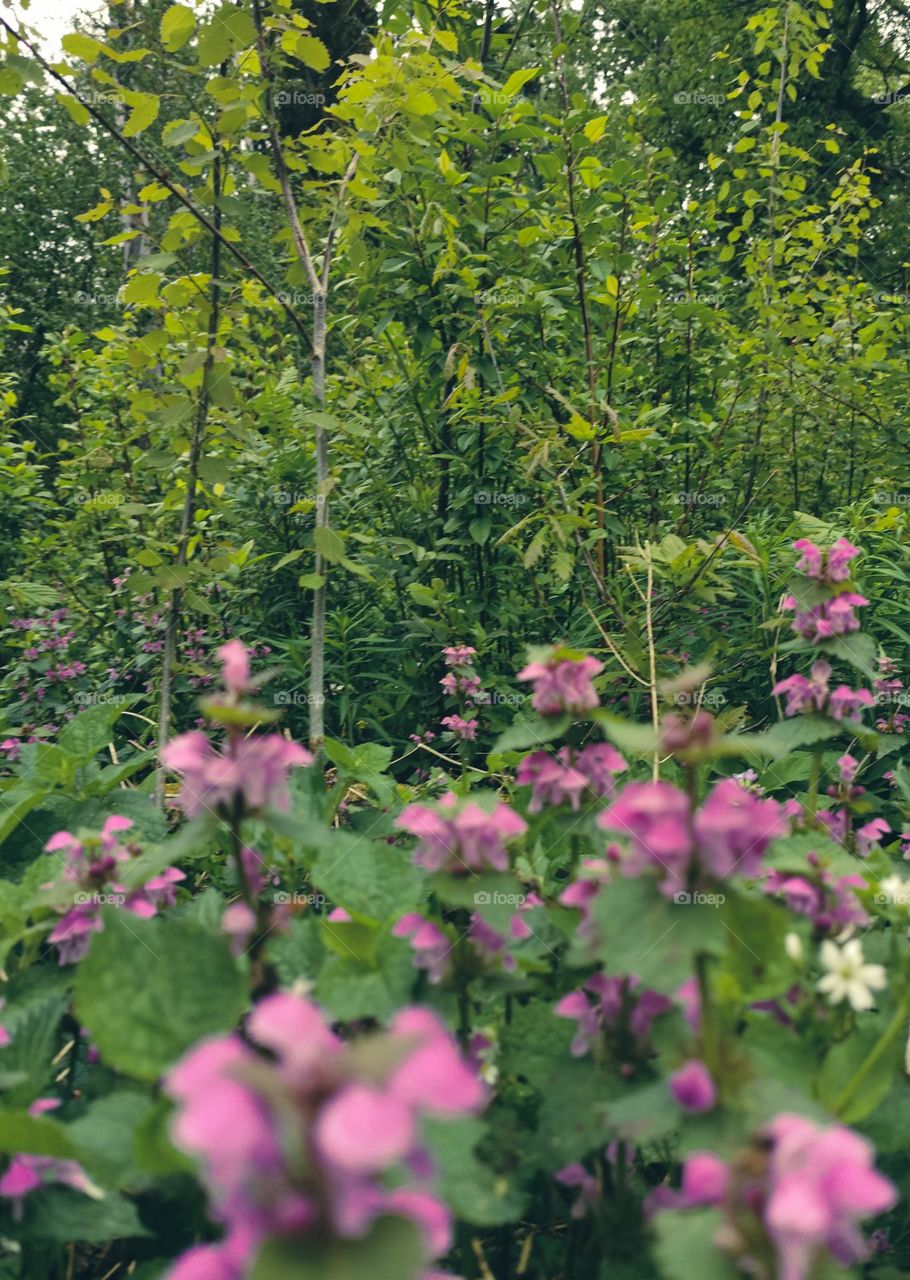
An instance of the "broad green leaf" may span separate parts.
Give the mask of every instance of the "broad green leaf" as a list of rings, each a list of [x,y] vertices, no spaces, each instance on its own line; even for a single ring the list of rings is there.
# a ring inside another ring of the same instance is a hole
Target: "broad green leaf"
[[[137,135],[147,128],[158,116],[159,108],[159,95],[148,93],[129,93],[124,91],[123,96],[126,103],[131,109],[130,114],[122,130],[125,137],[132,137]]]
[[[327,526],[317,526],[314,532],[314,539],[317,550],[324,559],[330,563],[338,563],[345,555],[345,543],[341,536]]]
[[[305,1251],[293,1243],[275,1239],[266,1243],[260,1251],[249,1274],[249,1280],[416,1280],[424,1268],[425,1250],[414,1222],[403,1218],[384,1217],[377,1220],[363,1239],[345,1241],[337,1238],[321,1244],[316,1237]]]
[[[318,72],[326,70],[330,64],[330,55],[324,43],[316,37],[294,30],[289,30],[282,35],[281,44],[283,50],[302,62],[308,67]]]
[[[90,65],[96,61],[105,48],[103,44],[96,39],[82,32],[72,32],[63,36],[61,42],[63,48],[66,53]]]
[[[89,954],[79,965],[74,999],[77,1012],[106,1064],[140,1079],[155,1080],[200,1038],[233,1029],[246,1003],[245,982],[224,940],[178,918],[141,920],[124,910],[104,909],[104,931],[94,936]]]
[[[176,52],[186,44],[195,29],[195,16],[193,10],[182,4],[172,4],[162,16],[160,30],[162,41],[166,50],[171,53]]]
[[[247,48],[256,43],[256,31],[252,18],[246,10],[230,4],[222,4],[205,25],[200,28],[198,44],[198,58],[200,66],[207,67],[219,65],[241,49]]]

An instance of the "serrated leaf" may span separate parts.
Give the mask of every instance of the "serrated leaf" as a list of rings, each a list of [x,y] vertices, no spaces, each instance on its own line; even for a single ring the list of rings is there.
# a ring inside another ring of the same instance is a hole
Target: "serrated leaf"
[[[162,42],[166,50],[172,53],[177,51],[185,45],[195,29],[195,16],[192,9],[182,4],[173,4],[166,10],[161,19],[160,31]]]
[[[94,936],[88,956],[80,963],[75,986],[75,1008],[106,1064],[140,1079],[155,1080],[197,1040],[233,1029],[247,1001],[245,982],[224,941],[192,923],[175,918],[142,920],[123,910],[104,909],[104,931]]]

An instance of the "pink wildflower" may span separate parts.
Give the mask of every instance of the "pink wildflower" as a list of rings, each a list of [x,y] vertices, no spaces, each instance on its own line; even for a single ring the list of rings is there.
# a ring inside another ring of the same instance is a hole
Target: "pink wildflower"
[[[477,718],[468,720],[457,714],[452,714],[441,719],[441,724],[450,730],[456,738],[465,741],[475,741],[479,724]]]
[[[518,680],[533,682],[532,706],[542,715],[548,716],[566,713],[580,715],[597,707],[599,700],[590,680],[603,669],[603,664],[589,655],[577,660],[569,658],[562,659],[554,655],[544,662],[531,662],[518,673]]]
[[[471,800],[463,802],[451,791],[441,798],[435,809],[417,803],[407,806],[395,822],[398,827],[418,837],[418,843],[414,856],[415,862],[431,871],[446,869],[453,872],[478,871],[489,868],[502,871],[508,868],[508,857],[504,842],[522,834],[527,830],[527,823],[507,805],[497,802],[489,812]]]
[[[685,1111],[695,1114],[706,1112],[712,1109],[716,1102],[717,1090],[710,1073],[704,1063],[698,1059],[692,1059],[668,1077],[668,1086],[671,1096]]]
[[[461,1057],[445,1026],[429,1010],[407,1009],[398,1014],[372,1056],[336,1038],[317,1008],[301,998],[280,992],[257,1004],[247,1024],[251,1040],[275,1055],[267,1059],[235,1035],[207,1041],[193,1048],[171,1073],[166,1087],[179,1104],[173,1132],[176,1143],[200,1157],[214,1212],[226,1227],[225,1241],[214,1250],[232,1250],[231,1256],[191,1251],[180,1263],[187,1277],[222,1275],[224,1263],[233,1261],[243,1271],[263,1239],[273,1236],[343,1238],[362,1237],[374,1219],[386,1213],[412,1218],[422,1233],[427,1262],[449,1249],[451,1231],[448,1210],[429,1190],[430,1163],[420,1135],[424,1117],[469,1114],[485,1105],[485,1087]],[[396,1174],[390,1186],[385,1175]]]
[[[449,955],[452,949],[452,944],[446,934],[435,924],[416,912],[412,912],[399,919],[391,931],[394,936],[409,939],[414,955],[414,963],[417,968],[427,972],[431,984],[437,984],[441,982],[450,967]]]
[[[161,759],[168,768],[183,776],[179,802],[187,816],[191,817],[206,809],[213,811],[230,808],[234,800],[241,799],[247,810],[259,810],[269,806],[284,812],[289,806],[287,776],[291,768],[308,766],[314,761],[311,752],[276,733],[229,740],[227,754],[217,752],[204,732],[193,730],[172,740],[161,751]]]

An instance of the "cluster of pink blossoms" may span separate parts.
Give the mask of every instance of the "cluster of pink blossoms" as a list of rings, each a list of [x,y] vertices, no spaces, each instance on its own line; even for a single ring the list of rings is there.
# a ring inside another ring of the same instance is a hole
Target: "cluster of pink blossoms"
[[[292,767],[312,765],[313,757],[304,747],[277,734],[245,736],[231,725],[224,751],[218,751],[204,732],[195,730],[182,734],[167,744],[161,752],[161,761],[183,777],[179,803],[188,818],[207,810],[231,813],[238,802],[246,813],[270,807],[285,812],[289,806],[288,773]],[[237,706],[255,687],[250,678],[249,652],[240,640],[231,640],[218,650],[228,697],[212,701],[212,706]]]
[[[904,691],[904,681],[895,675],[896,665],[892,659],[882,656],[879,660],[879,677],[872,682],[875,692],[875,703],[877,707],[887,707],[886,711],[876,722],[876,728],[881,732],[902,734],[910,720],[906,708],[910,702],[910,698]]]
[[[551,716],[565,714],[581,715],[599,706],[599,698],[590,681],[603,670],[603,664],[591,656],[566,657],[557,649],[543,661],[532,661],[518,673],[518,680],[533,682],[532,707],[542,715]]]
[[[596,973],[577,990],[569,993],[558,1002],[553,1011],[557,1016],[576,1020],[577,1028],[571,1047],[572,1056],[580,1057],[597,1048],[605,1035],[614,1035],[632,1042],[622,1045],[626,1053],[642,1052],[654,1019],[672,1009],[672,1000],[656,991],[647,988],[639,990],[640,982],[636,976],[620,977]]]
[[[769,872],[763,886],[766,893],[783,899],[791,910],[808,918],[818,932],[838,931],[849,924],[864,925],[868,923],[868,916],[857,899],[854,890],[868,888],[867,882],[860,875],[852,874],[836,877],[828,869],[821,867],[817,854],[809,853],[807,857],[810,869],[806,875],[797,875],[774,869]]]
[[[242,1280],[265,1239],[277,1236],[305,1241],[364,1238],[377,1217],[390,1214],[411,1219],[421,1231],[427,1264],[449,1250],[452,1221],[447,1207],[433,1192],[433,1163],[420,1138],[423,1117],[450,1117],[478,1112],[487,1102],[484,1084],[461,1056],[446,1026],[429,1010],[411,1007],[398,1012],[387,1033],[348,1045],[332,1032],[318,1007],[291,993],[277,993],[258,1003],[247,1021],[247,1035],[269,1058],[236,1034],[207,1041],[193,1048],[169,1074],[165,1089],[179,1104],[172,1131],[176,1144],[200,1158],[214,1214],[226,1229],[222,1243],[192,1248],[172,1269],[169,1280]]]
[[[786,699],[785,715],[792,716],[806,712],[825,712],[837,720],[857,723],[861,721],[863,709],[873,706],[873,696],[868,689],[851,690],[842,684],[831,690],[828,683],[832,672],[830,664],[821,659],[813,663],[809,679],[797,673],[777,683],[773,690],[774,695],[784,694]]]
[[[531,814],[539,812],[546,806],[556,806],[568,801],[573,811],[577,811],[583,794],[587,792],[596,797],[611,796],[615,793],[615,775],[628,767],[625,760],[610,743],[596,743],[578,750],[565,746],[554,757],[545,751],[534,752],[523,758],[519,764],[516,776],[517,785],[531,785],[532,797],[528,809]]]
[[[804,639],[816,643],[854,632],[860,628],[860,621],[853,610],[868,604],[868,600],[858,593],[847,591],[807,609],[800,609],[798,601],[792,595],[785,597],[783,608],[795,611],[791,628]]]
[[[850,563],[859,553],[859,549],[842,537],[828,549],[820,548],[808,539],[800,539],[793,543],[794,550],[800,552],[796,570],[810,579],[815,584],[812,590],[816,593],[821,589],[828,589],[828,597],[807,606],[794,595],[788,595],[783,602],[783,608],[795,611],[791,629],[814,644],[859,630],[860,624],[854,610],[869,603],[863,596],[852,590],[838,591],[839,586],[849,580],[851,571]]]
[[[850,563],[859,553],[859,548],[852,544],[845,538],[840,538],[827,550],[820,548],[809,539],[801,538],[792,543],[794,549],[800,553],[796,566],[798,572],[816,581],[836,583],[848,580],[851,572]]]
[[[64,1185],[96,1199],[104,1194],[92,1182],[81,1166],[75,1160],[26,1154],[17,1154],[12,1157],[6,1170],[0,1178],[0,1196],[10,1201],[14,1220],[21,1220],[25,1197],[35,1190],[50,1184]],[[60,1099],[47,1097],[38,1099],[28,1107],[28,1114],[37,1117],[61,1106]]]
[[[479,724],[476,717],[470,715],[475,700],[479,700],[481,692],[481,680],[472,669],[476,651],[472,646],[458,645],[444,648],[442,654],[445,664],[449,669],[440,682],[445,693],[459,701],[461,711],[442,717],[440,724],[451,732],[455,738],[464,741],[475,741]]]
[[[477,872],[489,869],[503,871],[508,868],[508,856],[504,842],[527,831],[527,823],[507,805],[497,801],[489,812],[471,800],[461,800],[452,792],[447,792],[435,808],[415,803],[406,807],[395,822],[397,826],[419,838],[413,861],[430,871],[446,870],[454,873]]]
[[[735,872],[752,879],[761,871],[761,860],[770,841],[787,833],[788,826],[783,808],[772,798],[760,798],[729,777],[715,785],[698,811],[693,812],[688,795],[666,781],[629,783],[614,802],[597,819],[602,828],[626,837],[629,852],[619,858],[618,869],[622,875],[635,876],[650,868],[663,872],[661,891],[668,897],[697,883],[700,874],[716,880],[727,878]]]
[[[494,928],[480,913],[472,912],[469,933],[470,941],[484,962],[491,963],[498,962],[506,972],[514,972],[517,967],[517,960],[508,950],[509,942],[526,940],[533,935],[533,930],[524,918],[525,914],[545,904],[538,894],[531,892],[524,898],[510,918],[505,934]]]
[[[858,1224],[864,1219],[888,1210],[897,1200],[896,1188],[874,1168],[874,1151],[870,1143],[844,1126],[821,1127],[802,1116],[783,1112],[769,1124],[755,1147],[731,1165],[709,1152],[694,1153],[685,1163],[680,1192],[662,1186],[649,1197],[649,1211],[714,1205],[724,1210],[724,1221],[716,1238],[717,1245],[735,1257],[745,1272],[758,1274],[759,1261],[751,1255],[757,1230],[766,1237],[777,1258],[777,1280],[807,1280],[826,1253],[844,1267],[864,1258],[868,1251]]]
[[[114,814],[106,820],[99,835],[80,839],[67,831],[58,831],[46,842],[45,851],[51,853],[62,851],[66,859],[61,881],[75,889],[72,907],[62,909],[65,913],[49,935],[49,941],[57,945],[60,965],[73,963],[82,958],[88,950],[91,934],[103,929],[102,907],[107,904],[117,905],[142,918],[152,918],[160,907],[174,905],[176,885],[186,877],[179,869],[171,867],[148,879],[141,888],[127,890],[117,878],[124,865],[140,855],[142,850],[135,844],[122,844],[118,835],[134,826],[131,819]]]
[[[450,959],[453,944],[441,928],[415,911],[400,918],[392,929],[393,936],[405,938],[409,941],[413,952],[413,961],[416,968],[427,972],[429,981],[433,985],[439,984],[446,976],[451,966]]]

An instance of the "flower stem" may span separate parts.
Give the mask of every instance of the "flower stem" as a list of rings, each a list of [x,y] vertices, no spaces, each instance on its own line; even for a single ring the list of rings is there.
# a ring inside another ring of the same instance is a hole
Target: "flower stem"
[[[873,1068],[887,1051],[900,1032],[910,1014],[910,991],[909,990],[898,1006],[892,1019],[878,1040],[852,1077],[836,1101],[834,1108],[835,1114],[842,1115],[848,1105]]]

